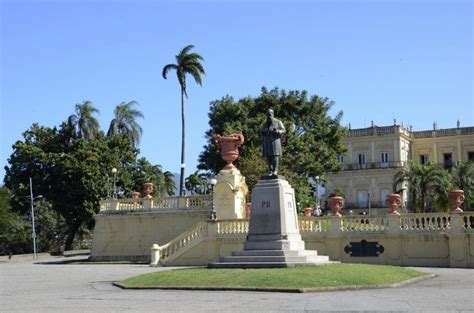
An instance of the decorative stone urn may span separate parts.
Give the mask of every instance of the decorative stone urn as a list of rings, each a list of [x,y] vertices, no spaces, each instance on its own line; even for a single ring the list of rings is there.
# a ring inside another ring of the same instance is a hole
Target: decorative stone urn
[[[151,195],[153,191],[153,183],[144,183],[144,192],[145,194],[144,198],[147,199],[151,199],[152,197]]]
[[[339,217],[343,216],[342,215],[340,212],[342,209],[344,205],[344,198],[340,196],[334,196],[329,198],[329,204],[334,216]]]
[[[307,217],[311,217],[312,215],[312,211],[314,210],[310,207],[306,208],[304,208],[304,216]]]
[[[450,213],[463,213],[463,211],[460,207],[463,203],[465,198],[463,190],[450,190],[452,191],[448,191],[448,198],[451,210]]]
[[[395,215],[400,215],[400,213],[396,210],[398,210],[401,204],[401,197],[399,194],[393,193],[392,194],[388,194],[386,197],[386,203],[389,207],[391,212],[389,213]]]
[[[138,200],[140,197],[140,192],[137,192],[135,191],[131,193],[132,199],[134,200]]]
[[[239,153],[238,148],[242,145],[244,141],[244,137],[242,133],[235,133],[228,136],[217,135],[214,140],[216,144],[219,148],[221,152],[221,158],[227,162],[226,166],[222,169],[227,170],[232,170],[235,166],[231,163],[239,157]]]

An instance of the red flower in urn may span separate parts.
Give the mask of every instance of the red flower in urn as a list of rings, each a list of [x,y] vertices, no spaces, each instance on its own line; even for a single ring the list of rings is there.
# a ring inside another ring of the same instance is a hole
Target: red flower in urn
[[[343,216],[342,215],[340,212],[342,209],[344,205],[344,198],[339,196],[334,196],[329,198],[329,204],[334,216],[339,217]]]
[[[386,197],[386,203],[389,207],[391,212],[389,213],[395,215],[399,215],[401,214],[397,211],[401,204],[401,197],[399,194],[391,193],[393,194],[388,194]]]
[[[449,202],[451,209],[451,213],[463,213],[463,211],[460,207],[463,203],[465,198],[463,190],[450,190],[452,191],[448,191],[448,196]]]
[[[244,137],[242,133],[235,133],[228,136],[223,136],[219,135],[215,136],[215,142],[219,148],[221,152],[221,158],[227,162],[226,167],[225,165],[224,170],[229,170],[235,167],[232,163],[234,161],[239,157],[239,153],[238,148],[242,145],[244,141]]]

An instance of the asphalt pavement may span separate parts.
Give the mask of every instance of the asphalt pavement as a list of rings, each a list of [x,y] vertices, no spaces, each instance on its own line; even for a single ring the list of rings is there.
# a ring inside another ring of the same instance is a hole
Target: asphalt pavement
[[[172,268],[152,268],[146,265],[138,265],[60,264],[61,259],[44,259],[39,263],[28,259],[14,262],[0,261],[0,312],[194,312],[365,312],[474,312],[474,269],[430,268],[416,268],[419,270],[438,275],[437,277],[417,282],[403,287],[346,291],[332,291],[297,294],[293,293],[234,291],[193,291],[171,290],[124,290],[112,285],[112,282],[136,275]]]

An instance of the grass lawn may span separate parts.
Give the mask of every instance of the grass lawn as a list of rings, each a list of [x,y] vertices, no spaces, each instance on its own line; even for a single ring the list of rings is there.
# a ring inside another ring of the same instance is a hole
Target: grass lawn
[[[121,287],[130,288],[198,288],[251,289],[302,289],[335,287],[388,285],[427,275],[426,273],[400,267],[362,264],[332,264],[334,265],[311,266],[300,266],[287,268],[265,269],[218,269],[198,268],[163,271],[141,275],[123,280],[118,283]]]

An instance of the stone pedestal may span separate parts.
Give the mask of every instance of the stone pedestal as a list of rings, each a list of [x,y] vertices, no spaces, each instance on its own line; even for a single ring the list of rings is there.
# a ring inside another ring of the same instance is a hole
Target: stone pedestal
[[[234,252],[228,257],[221,257],[220,262],[210,263],[208,267],[221,268],[227,268],[231,267],[240,268],[285,267],[300,265],[310,265],[328,263],[328,256],[318,256],[316,251],[305,250],[305,244],[301,237],[299,230],[294,191],[287,181],[280,177],[276,179],[263,179],[258,181],[252,192],[252,206],[247,239],[244,244],[244,251]]]
[[[247,240],[244,244],[244,250],[297,250],[304,249],[304,243],[299,232],[298,221],[294,191],[287,181],[282,179],[270,179],[268,180],[259,180],[252,193],[252,209]]]
[[[248,192],[248,188],[245,182],[245,177],[241,175],[240,171],[235,167],[229,170],[221,170],[215,178],[217,182],[214,188],[214,201],[216,209],[216,215],[217,219],[241,219],[245,218],[246,196]]]

